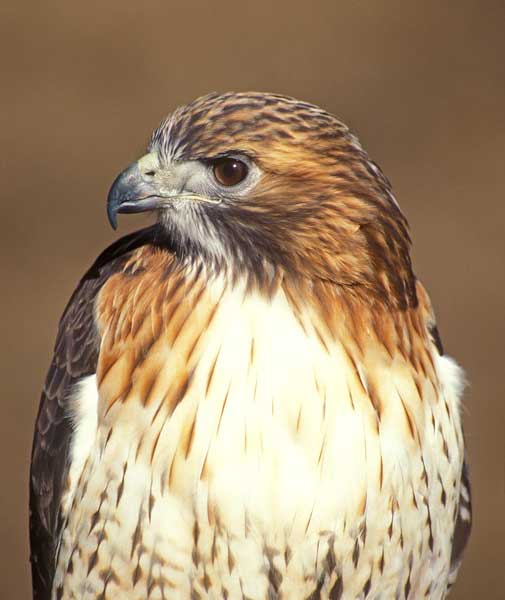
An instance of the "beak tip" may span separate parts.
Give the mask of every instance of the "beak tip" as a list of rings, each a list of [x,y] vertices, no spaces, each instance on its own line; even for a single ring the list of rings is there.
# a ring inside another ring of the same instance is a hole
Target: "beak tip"
[[[158,191],[152,183],[144,181],[137,162],[135,162],[118,175],[110,188],[107,199],[107,214],[108,220],[113,230],[117,230],[117,215],[120,213],[136,213],[156,210],[159,206],[160,198],[158,195]]]
[[[113,230],[117,230],[117,212],[113,206],[109,204],[108,208],[107,209],[107,215],[109,223]]]

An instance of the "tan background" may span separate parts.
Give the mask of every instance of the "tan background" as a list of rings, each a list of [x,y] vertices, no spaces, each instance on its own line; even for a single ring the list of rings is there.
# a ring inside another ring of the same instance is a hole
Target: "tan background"
[[[320,104],[350,124],[393,182],[395,192],[413,227],[415,268],[432,294],[446,348],[466,367],[471,385],[465,397],[465,419],[474,485],[475,530],[453,599],[503,598],[504,572],[504,381],[505,75],[505,1],[407,1],[247,2],[140,2],[112,1],[60,2],[46,1],[0,7],[1,256],[2,268],[2,415],[0,422],[1,521],[0,530],[1,598],[28,598],[30,590],[27,535],[27,477],[32,431],[40,387],[49,361],[58,318],[79,276],[103,247],[119,235],[109,229],[105,216],[105,197],[114,175],[141,152],[153,126],[177,105],[208,91],[257,89],[281,92]],[[141,217],[121,218],[120,233],[143,224]]]

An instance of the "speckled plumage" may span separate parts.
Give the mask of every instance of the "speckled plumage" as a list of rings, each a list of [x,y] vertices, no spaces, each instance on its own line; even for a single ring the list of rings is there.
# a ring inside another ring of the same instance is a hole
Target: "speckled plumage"
[[[317,107],[279,96],[263,94],[209,95],[177,111],[153,134],[149,151],[160,159],[160,170],[184,161],[205,162],[226,154],[245,156],[257,166],[261,175],[243,196],[223,195],[217,204],[176,207],[161,214],[158,225],[123,239],[102,255],[80,283],[61,321],[55,354],[41,404],[32,457],[31,532],[35,598],[227,598],[270,599],[444,598],[456,574],[469,530],[470,502],[460,415],[461,371],[442,351],[429,298],[411,270],[407,224],[391,194],[389,184],[344,125]]]

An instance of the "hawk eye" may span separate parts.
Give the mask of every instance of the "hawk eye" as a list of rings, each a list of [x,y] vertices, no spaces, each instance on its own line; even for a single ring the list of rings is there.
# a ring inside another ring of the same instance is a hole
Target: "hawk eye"
[[[242,161],[235,158],[227,157],[223,157],[213,162],[213,173],[216,180],[220,185],[228,187],[235,186],[244,180],[248,173],[248,166]]]

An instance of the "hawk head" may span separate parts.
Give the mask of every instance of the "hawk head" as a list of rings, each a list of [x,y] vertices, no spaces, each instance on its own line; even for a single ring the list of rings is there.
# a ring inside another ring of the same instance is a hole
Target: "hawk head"
[[[410,243],[406,221],[392,195],[388,181],[363,150],[357,139],[346,126],[329,113],[313,105],[284,96],[262,93],[228,93],[207,95],[177,109],[153,133],[146,154],[118,176],[108,194],[108,216],[114,227],[117,213],[157,211],[161,237],[182,260],[202,259],[215,267],[255,274],[260,280],[268,274],[280,270],[295,277],[324,280],[343,286],[363,286],[371,296],[405,306],[415,302],[415,289],[409,254]]]

